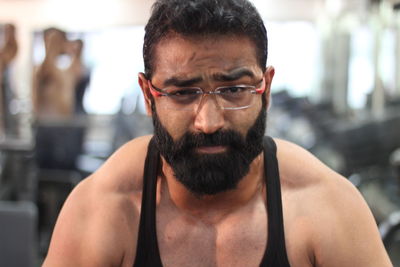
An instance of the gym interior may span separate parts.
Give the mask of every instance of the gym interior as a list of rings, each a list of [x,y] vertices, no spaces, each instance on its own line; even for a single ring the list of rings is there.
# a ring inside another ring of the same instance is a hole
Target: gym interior
[[[40,266],[46,254],[57,216],[67,196],[77,184],[99,168],[114,151],[133,138],[153,133],[152,119],[146,115],[144,101],[138,82],[137,74],[143,71],[142,49],[145,24],[149,16],[153,0],[106,0],[102,1],[54,0],[0,0],[0,266],[17,267],[31,267]],[[400,267],[400,2],[396,0],[252,0],[266,23],[269,40],[268,64],[275,67],[276,73],[272,87],[272,102],[268,113],[267,134],[294,142],[307,149],[334,170],[346,177],[359,189],[372,211],[385,246],[394,265]],[[55,85],[51,81],[52,68],[63,74],[59,81],[70,94],[69,101],[45,104],[53,96],[39,96],[37,88]],[[46,62],[52,53],[57,64],[49,67]],[[66,48],[60,50],[60,42]]]

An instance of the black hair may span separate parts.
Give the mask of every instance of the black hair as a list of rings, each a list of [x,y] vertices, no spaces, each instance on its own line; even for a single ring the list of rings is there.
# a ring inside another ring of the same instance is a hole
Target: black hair
[[[145,33],[143,51],[145,74],[148,79],[151,79],[154,69],[155,46],[164,38],[172,34],[176,34],[189,37],[196,36],[229,35],[227,34],[242,35],[248,37],[256,46],[256,53],[261,69],[265,72],[268,52],[268,46],[267,33],[264,24],[260,15],[254,6],[247,0],[157,0],[153,6],[151,16],[145,28]]]

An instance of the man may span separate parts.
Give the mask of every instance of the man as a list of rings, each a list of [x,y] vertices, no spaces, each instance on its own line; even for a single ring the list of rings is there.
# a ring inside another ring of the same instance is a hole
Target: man
[[[18,47],[16,37],[16,30],[14,25],[12,24],[5,24],[4,27],[3,33],[4,37],[2,38],[5,40],[2,40],[4,44],[2,46],[0,50],[0,69],[1,71],[5,71],[8,66],[15,57],[18,51]]]
[[[259,14],[247,0],[159,0],[154,5],[151,17],[146,27],[144,46],[145,74],[139,74],[139,82],[145,96],[148,113],[154,118],[155,134],[133,140],[116,152],[98,171],[78,185],[65,204],[58,220],[44,266],[270,266],[274,267],[299,266],[349,267],[362,266],[391,266],[370,211],[355,188],[344,178],[333,172],[304,150],[288,142],[264,137],[266,109],[270,101],[270,88],[274,73],[273,67],[266,68],[267,50],[266,32]]]
[[[43,33],[46,54],[43,62],[39,67],[35,74],[33,84],[33,102],[36,115],[39,121],[49,119],[70,119],[74,113],[75,105],[75,89],[78,82],[81,78],[83,69],[80,57],[81,57],[82,44],[82,40],[69,41],[66,36],[66,32],[60,30],[56,28],[47,28]],[[61,55],[65,55],[69,56],[71,63],[67,66],[60,67],[58,62]]]
[[[9,66],[12,62],[17,54],[18,50],[18,46],[16,38],[16,30],[14,24],[5,24],[3,30],[3,43],[1,48],[0,46],[0,137],[3,133],[8,134],[13,131],[11,131],[12,126],[10,123],[10,114],[8,110],[9,104],[12,98],[12,90],[10,87]]]

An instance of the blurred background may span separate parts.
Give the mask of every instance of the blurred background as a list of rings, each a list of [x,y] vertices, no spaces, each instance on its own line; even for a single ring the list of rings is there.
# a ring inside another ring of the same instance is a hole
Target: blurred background
[[[144,26],[148,18],[153,0],[0,0],[0,266],[17,267],[39,266],[46,254],[54,224],[63,202],[74,186],[97,169],[120,146],[135,137],[152,133],[152,122],[144,113],[144,105],[137,79],[137,73],[143,70],[142,49]],[[395,266],[400,266],[400,0],[253,0],[265,21],[269,37],[269,64],[277,68],[273,86],[273,103],[268,115],[267,134],[295,142],[309,150],[329,166],[346,177],[359,188],[372,210],[386,247]]]

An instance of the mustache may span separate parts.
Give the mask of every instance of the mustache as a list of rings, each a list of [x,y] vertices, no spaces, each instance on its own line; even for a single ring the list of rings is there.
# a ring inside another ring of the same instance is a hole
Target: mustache
[[[197,133],[187,133],[178,140],[175,144],[175,148],[180,151],[190,151],[196,148],[206,146],[227,146],[233,149],[238,149],[244,147],[246,144],[245,140],[238,132],[231,130],[221,130],[211,134]]]

